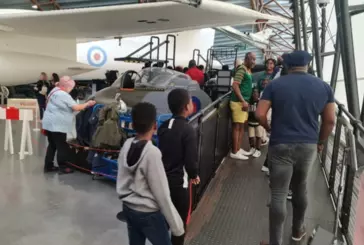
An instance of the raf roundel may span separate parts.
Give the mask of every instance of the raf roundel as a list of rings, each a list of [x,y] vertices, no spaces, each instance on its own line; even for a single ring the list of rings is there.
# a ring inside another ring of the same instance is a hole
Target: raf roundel
[[[93,46],[88,50],[87,59],[89,64],[96,67],[102,67],[107,61],[107,55],[106,53],[102,48],[97,46]]]

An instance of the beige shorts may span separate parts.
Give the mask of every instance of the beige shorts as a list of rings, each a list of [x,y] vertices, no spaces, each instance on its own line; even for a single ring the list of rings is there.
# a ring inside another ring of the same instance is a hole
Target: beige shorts
[[[264,132],[264,128],[261,126],[257,126],[255,127],[249,126],[248,132],[249,134],[249,138],[253,138],[255,137],[259,138],[262,138]]]

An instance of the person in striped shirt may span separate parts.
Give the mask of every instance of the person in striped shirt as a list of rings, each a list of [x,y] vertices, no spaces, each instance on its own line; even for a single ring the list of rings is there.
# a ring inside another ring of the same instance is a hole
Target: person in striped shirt
[[[243,160],[247,160],[249,155],[252,155],[253,151],[246,151],[241,148],[244,132],[244,126],[248,119],[248,115],[249,101],[251,97],[252,93],[252,79],[253,81],[251,70],[255,65],[256,60],[256,56],[253,52],[248,52],[245,57],[244,63],[239,60],[236,61],[236,70],[232,87],[233,91],[231,97],[230,106],[232,113],[233,130],[232,134],[233,140],[233,145],[230,157],[234,159]]]

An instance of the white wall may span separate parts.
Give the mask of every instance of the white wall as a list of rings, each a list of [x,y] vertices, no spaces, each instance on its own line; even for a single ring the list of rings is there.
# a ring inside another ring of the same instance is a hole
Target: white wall
[[[89,64],[87,57],[87,54],[90,48],[94,46],[99,46],[105,51],[107,58],[107,62],[98,70],[74,77],[76,79],[104,79],[106,70],[118,70],[121,72],[131,69],[132,70],[139,70],[144,64],[134,64],[117,61],[114,61],[114,58],[125,57],[146,43],[150,41],[150,36],[141,36],[143,37],[126,38],[121,40],[121,44],[119,47],[119,40],[108,40],[77,44],[77,60],[82,63]],[[175,33],[176,37],[176,65],[187,66],[189,61],[192,57],[194,48],[200,49],[202,55],[205,57],[208,49],[213,45],[214,37],[214,30],[210,29],[202,29],[200,30],[190,31]],[[165,45],[160,50],[160,58],[165,56]],[[161,42],[166,39],[166,35],[159,35]],[[149,50],[147,47],[146,49],[139,52],[138,55],[141,55]],[[156,55],[156,52],[154,52],[154,59]]]

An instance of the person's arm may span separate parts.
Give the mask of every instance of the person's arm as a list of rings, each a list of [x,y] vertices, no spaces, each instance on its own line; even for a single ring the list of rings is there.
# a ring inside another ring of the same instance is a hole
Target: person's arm
[[[162,160],[161,153],[157,151],[148,150],[148,154],[149,159],[147,163],[145,176],[146,176],[151,192],[156,200],[156,201],[170,228],[173,235],[176,236],[180,236],[184,234],[184,227],[183,222],[180,216],[172,202],[170,195],[170,192],[166,175]]]
[[[96,103],[93,101],[87,101],[87,102],[82,104],[78,104],[75,102],[73,103],[76,103],[71,106],[69,107],[71,107],[73,111],[81,111],[85,109],[94,105]]]
[[[64,96],[60,97],[60,99],[64,104],[65,102],[66,106],[70,108],[74,111],[81,111],[96,104],[96,102],[92,100],[88,101],[85,103],[81,104],[77,104],[73,98],[68,94],[66,95],[68,96]]]
[[[264,90],[261,98],[258,104],[258,106],[255,113],[256,118],[260,124],[262,126],[268,131],[270,131],[270,125],[268,121],[268,111],[270,110],[272,103],[272,83],[271,83],[267,85],[267,86]]]
[[[239,69],[237,69],[236,74],[235,74],[232,87],[233,91],[240,102],[245,103],[247,103],[246,102],[243,97],[240,90],[240,85],[245,75],[245,70],[241,68]]]
[[[327,103],[321,115],[321,119],[322,119],[319,137],[319,144],[323,144],[328,138],[330,135],[332,131],[335,126],[335,117],[336,119],[335,110],[335,103]]]
[[[324,108],[321,114],[321,119],[322,119],[320,131],[319,136],[319,140],[318,144],[321,145],[327,140],[335,126],[335,117],[336,119],[335,110],[336,106],[335,105],[334,95],[332,89],[327,84],[328,99],[327,103]]]
[[[183,140],[184,152],[183,154],[184,158],[184,165],[187,173],[190,179],[196,179],[198,176],[198,168],[197,164],[198,160],[198,145],[196,133],[192,127],[192,126],[188,125],[185,130],[182,140]]]

